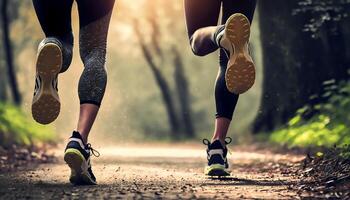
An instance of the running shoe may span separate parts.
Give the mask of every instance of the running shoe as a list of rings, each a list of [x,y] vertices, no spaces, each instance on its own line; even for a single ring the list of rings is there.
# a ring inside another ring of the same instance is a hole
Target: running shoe
[[[44,124],[48,124],[54,121],[58,117],[60,110],[60,100],[58,94],[58,86],[57,88],[58,80],[58,75],[61,70],[63,61],[61,43],[57,39],[53,38],[46,38],[39,45],[37,58],[36,65],[36,74],[35,87],[33,99],[32,104],[32,115],[34,119],[39,123]]]
[[[208,165],[206,166],[204,171],[205,175],[210,176],[219,176],[217,177],[225,176],[229,176],[230,172],[228,171],[229,167],[229,165],[227,159],[227,153],[228,151],[225,145],[224,147],[219,140],[215,140],[212,144],[209,140],[205,139],[204,138],[203,143],[203,144],[207,145],[207,155]],[[228,137],[227,137],[225,141],[226,145],[230,143],[231,143],[232,139]]]
[[[248,47],[249,43],[250,33],[250,23],[247,17],[240,13],[236,13],[231,16],[227,21],[225,25],[225,29],[223,30],[223,34],[219,42],[220,46],[224,48],[228,54],[229,59],[225,76],[226,81],[226,85],[229,91],[236,94],[241,94],[246,92],[254,85],[255,79],[255,65],[250,55]]]
[[[90,159],[92,154],[98,158],[100,154],[97,151],[93,149],[89,143],[85,145],[79,132],[74,131],[72,135],[69,139],[69,141],[65,150],[64,157],[65,161],[71,169],[70,182],[75,185],[93,185],[97,184],[96,179],[92,171]]]

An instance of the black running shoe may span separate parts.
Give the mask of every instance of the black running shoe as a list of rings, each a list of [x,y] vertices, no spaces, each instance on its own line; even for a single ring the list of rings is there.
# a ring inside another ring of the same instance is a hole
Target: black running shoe
[[[57,39],[53,38],[46,38],[39,45],[37,58],[36,65],[36,74],[35,89],[32,104],[32,115],[35,120],[39,123],[44,124],[48,124],[54,121],[58,117],[60,110],[60,100],[58,95],[57,80],[58,75],[62,68],[63,59],[62,54],[62,45]]]
[[[79,132],[74,131],[72,135],[69,139],[69,141],[65,150],[64,157],[65,161],[71,169],[70,182],[75,185],[93,185],[97,184],[96,179],[92,171],[91,166],[90,159],[91,153],[98,158],[100,154],[92,148],[90,144],[84,145],[81,136]]]
[[[219,140],[215,140],[212,144],[210,141],[204,138],[203,143],[204,144],[208,146],[207,150],[207,154],[208,164],[205,168],[204,173],[208,176],[220,176],[218,177],[225,176],[229,176],[230,174],[228,170],[229,167],[227,159],[227,154],[228,150],[227,150],[226,146],[224,147]],[[230,143],[231,143],[232,139],[228,137],[227,137],[225,141],[226,145]]]

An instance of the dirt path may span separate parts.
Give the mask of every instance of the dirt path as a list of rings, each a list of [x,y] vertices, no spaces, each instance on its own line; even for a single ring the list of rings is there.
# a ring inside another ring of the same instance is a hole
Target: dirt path
[[[224,179],[209,179],[203,175],[203,167],[206,160],[203,146],[193,147],[175,145],[170,148],[166,146],[154,148],[150,146],[136,147],[115,147],[99,149],[102,156],[98,158],[93,158],[93,168],[98,182],[98,186],[73,186],[68,183],[69,170],[62,160],[61,150],[57,151],[58,163],[52,164],[43,164],[27,170],[4,174],[0,174],[0,199],[75,199],[87,198],[96,199],[125,198],[134,199],[147,198],[152,199],[156,198],[163,199],[195,198],[242,199],[297,199],[297,192],[289,188],[297,181],[290,172],[301,160],[302,156],[276,154],[262,150],[254,150],[244,147],[234,148],[234,153],[229,157],[232,168],[232,177]]]

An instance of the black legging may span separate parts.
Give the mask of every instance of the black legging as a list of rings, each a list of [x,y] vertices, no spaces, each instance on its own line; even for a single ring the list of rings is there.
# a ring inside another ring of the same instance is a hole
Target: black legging
[[[194,53],[199,56],[203,56],[216,51],[219,47],[214,38],[216,33],[233,13],[241,13],[247,16],[251,23],[252,21],[256,5],[256,0],[184,0],[185,4],[186,20],[187,28],[191,46]],[[233,113],[237,103],[239,96],[228,91],[226,85],[225,76],[228,60],[226,53],[220,48],[220,67],[216,82],[215,89],[216,111],[217,109],[216,118],[222,118],[232,119]],[[219,17],[221,5],[223,8],[223,13],[221,25],[217,24]]]
[[[106,50],[106,42],[110,19],[114,3],[114,0],[76,0],[78,6],[80,25],[80,52],[81,58],[84,64],[84,70],[80,78],[78,90],[81,104],[88,103],[94,104],[100,106],[105,90],[107,80],[107,76],[105,68]],[[61,72],[63,72],[67,70],[71,63],[72,57],[73,37],[71,23],[71,11],[73,3],[73,0],[33,0],[33,4],[41,26],[47,38],[56,38],[62,43],[63,59],[63,64]]]

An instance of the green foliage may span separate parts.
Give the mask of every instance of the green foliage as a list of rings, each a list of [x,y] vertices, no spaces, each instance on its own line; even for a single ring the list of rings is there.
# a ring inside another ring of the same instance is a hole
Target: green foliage
[[[345,159],[350,159],[350,145],[345,145],[344,147],[340,149],[340,155],[339,153],[340,157],[341,157]]]
[[[41,142],[53,142],[55,137],[54,131],[53,131],[52,127],[48,126],[41,126],[35,122],[29,117],[19,108],[15,106],[5,103],[0,103],[0,146],[8,146],[12,144],[25,145],[32,145],[37,144]]]
[[[311,98],[326,99],[325,103],[322,103],[311,106],[306,106],[298,110],[296,114],[289,122],[286,127],[273,132],[270,137],[270,141],[278,143],[286,144],[291,147],[298,146],[304,147],[309,146],[322,146],[329,147],[335,144],[339,145],[350,144],[350,88],[350,82],[343,82],[337,85],[332,82],[325,83],[325,91],[323,95],[319,97],[315,96]],[[305,118],[309,113],[313,113],[311,118]]]
[[[294,14],[310,13],[310,17],[309,21],[305,26],[304,31],[311,32],[313,37],[319,37],[320,31],[326,24],[329,30],[335,34],[339,31],[337,24],[342,21],[348,20],[350,8],[350,0],[300,0],[298,8],[294,10]]]

